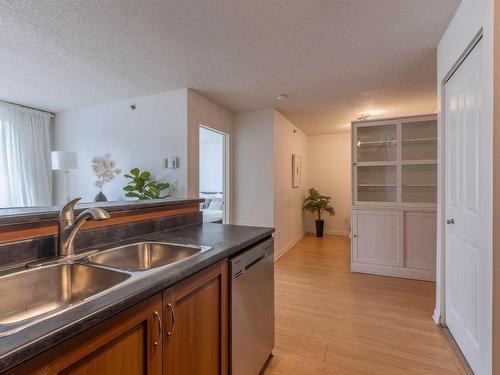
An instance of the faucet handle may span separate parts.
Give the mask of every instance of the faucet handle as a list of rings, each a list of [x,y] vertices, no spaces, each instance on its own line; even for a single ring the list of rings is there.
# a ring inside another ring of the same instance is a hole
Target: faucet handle
[[[59,220],[67,220],[69,221],[74,219],[74,208],[77,202],[81,200],[81,198],[75,198],[64,205],[59,214]]]

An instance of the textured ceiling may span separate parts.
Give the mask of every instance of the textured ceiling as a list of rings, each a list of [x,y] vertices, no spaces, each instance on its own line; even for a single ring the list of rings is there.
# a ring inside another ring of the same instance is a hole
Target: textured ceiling
[[[198,0],[147,0],[25,1],[0,1],[0,99],[55,111],[59,111],[156,93],[188,86],[233,111],[275,107],[309,135],[345,131],[349,122],[367,111],[379,117],[435,112],[436,60],[435,49],[460,0],[222,0],[218,1]],[[275,95],[282,92],[289,93],[289,99],[283,102],[275,100]]]

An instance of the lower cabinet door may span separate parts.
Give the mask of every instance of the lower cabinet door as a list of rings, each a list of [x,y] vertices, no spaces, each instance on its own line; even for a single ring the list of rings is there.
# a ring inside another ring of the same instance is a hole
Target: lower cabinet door
[[[208,268],[164,291],[163,300],[163,313],[165,318],[164,347],[164,374],[171,375],[215,375],[228,373],[228,294],[227,261],[224,261]]]
[[[353,262],[360,263],[390,266],[403,266],[403,254],[402,237],[401,233],[403,216],[399,211],[381,210],[353,210],[353,231],[352,258]]]
[[[436,260],[436,232],[437,228],[436,221],[436,214],[432,212],[405,212],[404,229],[405,257],[405,266],[418,269],[435,270]]]
[[[130,308],[41,354],[13,369],[7,374],[107,374],[111,375],[122,374],[138,375],[143,374],[162,374],[162,323],[161,319],[162,307],[162,295],[160,293]]]

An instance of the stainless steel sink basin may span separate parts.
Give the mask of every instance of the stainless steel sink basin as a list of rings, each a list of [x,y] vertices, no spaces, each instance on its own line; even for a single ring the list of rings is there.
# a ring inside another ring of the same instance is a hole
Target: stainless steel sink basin
[[[0,336],[12,330],[64,310],[77,303],[90,298],[126,280],[130,275],[126,273],[80,264],[68,264],[64,263],[36,268],[10,274],[0,277]]]
[[[141,242],[115,248],[97,253],[88,257],[87,260],[93,263],[115,268],[133,271],[137,271],[146,270],[163,266],[177,262],[207,250],[207,247],[166,243],[158,242]]]

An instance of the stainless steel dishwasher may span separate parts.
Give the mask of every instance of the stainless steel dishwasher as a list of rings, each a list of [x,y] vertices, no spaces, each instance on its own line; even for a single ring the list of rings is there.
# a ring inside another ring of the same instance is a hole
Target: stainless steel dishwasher
[[[274,295],[274,244],[272,238],[230,259],[231,285],[231,375],[258,375],[272,353],[275,336]]]

